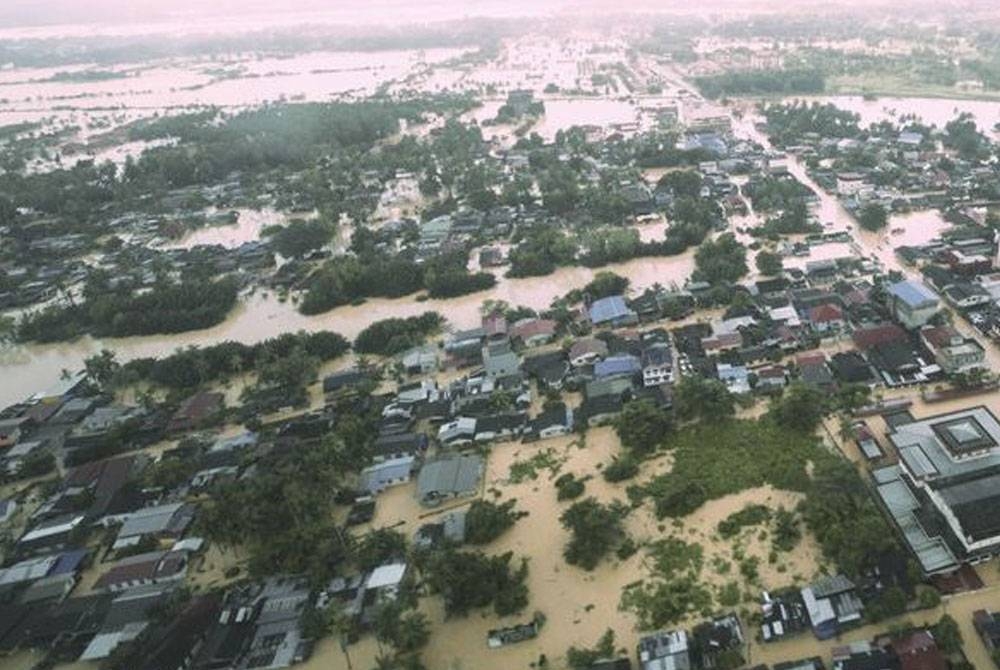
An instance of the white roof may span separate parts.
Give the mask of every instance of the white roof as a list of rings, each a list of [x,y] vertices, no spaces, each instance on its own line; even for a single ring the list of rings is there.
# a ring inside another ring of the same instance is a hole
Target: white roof
[[[186,538],[177,542],[172,546],[171,551],[184,551],[195,552],[199,551],[204,544],[204,539],[196,537],[192,537],[190,538]]]
[[[402,580],[407,567],[406,563],[395,563],[380,566],[374,569],[367,580],[366,588],[371,589],[376,589],[398,585]]]
[[[53,566],[58,560],[58,556],[46,556],[38,558],[30,559],[18,563],[6,569],[0,570],[0,585],[11,584],[26,581],[31,581],[39,579],[47,575]]]
[[[29,542],[51,536],[70,531],[83,521],[85,516],[81,515],[61,524],[36,529],[29,532],[20,538],[19,542]]]

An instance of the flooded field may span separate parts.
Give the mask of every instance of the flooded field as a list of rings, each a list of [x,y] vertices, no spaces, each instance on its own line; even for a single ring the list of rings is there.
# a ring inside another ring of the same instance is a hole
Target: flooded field
[[[925,123],[941,128],[961,113],[971,114],[981,131],[993,134],[994,127],[1000,120],[1000,102],[992,101],[962,100],[950,100],[946,98],[904,98],[882,97],[867,99],[861,96],[823,96],[798,98],[810,102],[828,103],[859,115],[861,125],[865,126],[885,120],[899,120],[905,117],[912,116]]]

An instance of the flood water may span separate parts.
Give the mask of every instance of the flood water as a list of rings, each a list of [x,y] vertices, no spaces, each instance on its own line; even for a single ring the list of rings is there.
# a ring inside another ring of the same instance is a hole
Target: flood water
[[[373,321],[393,316],[408,316],[435,309],[445,315],[453,329],[477,325],[482,302],[491,299],[544,310],[558,296],[591,280],[595,270],[570,266],[544,278],[508,279],[501,276],[495,289],[453,299],[417,301],[414,296],[391,300],[375,299],[358,306],[339,307],[323,315],[309,317],[299,314],[295,305],[263,292],[250,296],[221,324],[211,329],[178,335],[100,340],[84,337],[73,343],[9,347],[0,353],[5,384],[0,385],[0,405],[15,402],[54,383],[64,369],[78,369],[85,358],[105,347],[115,349],[123,362],[137,357],[165,355],[180,347],[232,340],[251,343],[291,330],[332,330],[352,338]],[[213,101],[244,105],[274,95],[291,95],[301,88],[310,99],[324,99],[346,86],[365,86],[374,80],[454,55],[455,49],[423,52],[390,52],[382,54],[311,54],[291,59],[239,59],[230,65],[246,74],[262,75],[259,79],[217,81],[197,91],[170,90],[162,85],[172,73],[163,65],[138,70],[134,77],[82,87],[131,102],[146,96],[153,106]],[[874,234],[858,231],[854,221],[834,197],[821,191],[793,156],[788,158],[788,170],[820,196],[814,212],[828,231],[851,231],[859,245],[821,245],[813,248],[808,258],[789,258],[789,265],[859,253],[878,258],[887,269],[899,267],[892,246],[922,243],[939,234],[945,224],[935,212],[920,212],[893,218],[891,228],[903,228],[902,235]],[[641,107],[669,102],[655,98],[625,99],[611,95],[599,98],[546,98],[546,112],[533,129],[550,140],[559,129],[582,124],[609,126],[643,119]],[[883,100],[872,102],[856,98],[835,98],[834,103],[854,106],[875,118],[882,108],[916,112],[928,122],[947,122],[956,106],[974,111],[983,124],[991,124],[1000,111],[1000,103],[973,103],[939,100]],[[681,286],[693,270],[693,251],[676,257],[646,258],[601,268],[630,277],[634,291],[656,284]],[[230,247],[258,238],[262,227],[283,221],[281,213],[265,210],[261,212],[242,211],[235,226],[206,227],[192,232],[170,246],[220,244]],[[32,84],[20,94],[41,99],[37,104],[48,105],[45,97],[77,90],[76,84]],[[748,105],[734,125],[735,134],[769,145],[753,124],[759,120]],[[4,72],[1,89],[25,86],[14,82],[51,76]],[[182,77],[203,83],[212,78],[202,70],[219,63],[204,63],[185,72]],[[494,116],[499,103],[491,102],[467,115],[481,122]],[[662,236],[665,223],[641,226],[643,240]],[[557,62],[564,47],[548,46]],[[509,133],[511,129],[488,127],[487,132]],[[535,88],[540,88],[545,80],[535,78]],[[576,68],[570,63],[560,63],[559,68]],[[50,86],[64,87],[58,94]],[[0,111],[0,124],[7,121]],[[116,119],[128,118],[123,111]],[[353,63],[352,71],[341,71]]]
[[[546,277],[511,279],[498,276],[498,284],[491,290],[451,299],[418,301],[412,296],[395,299],[371,299],[361,305],[339,307],[322,315],[306,316],[299,313],[292,301],[282,302],[272,293],[260,292],[245,299],[224,322],[210,329],[180,334],[144,337],[97,339],[87,336],[71,343],[15,346],[0,350],[0,364],[5,382],[0,387],[0,405],[10,404],[56,383],[62,371],[79,369],[84,359],[106,347],[116,351],[120,362],[142,357],[167,355],[178,348],[193,345],[208,345],[228,340],[252,343],[291,331],[333,330],[351,339],[372,322],[386,318],[414,316],[432,309],[443,314],[454,329],[478,326],[483,301],[497,300],[543,310],[555,299],[591,280],[596,272],[606,270],[630,277],[633,289],[640,290],[657,283],[682,285],[694,267],[693,249],[679,256],[642,258],[597,269],[565,267]],[[221,234],[222,229],[205,228],[194,234],[205,236]]]
[[[865,126],[885,120],[899,121],[903,115],[916,115],[923,123],[941,128],[961,113],[970,113],[982,132],[993,133],[993,128],[1000,120],[1000,102],[980,100],[959,100],[940,98],[904,98],[882,97],[868,100],[861,96],[825,96],[800,98],[810,102],[828,103],[859,115],[861,125]]]

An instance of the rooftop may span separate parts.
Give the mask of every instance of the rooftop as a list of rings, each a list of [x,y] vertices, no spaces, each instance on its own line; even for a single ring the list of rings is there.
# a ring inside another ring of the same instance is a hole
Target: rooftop
[[[913,280],[904,280],[891,285],[889,288],[889,293],[912,308],[924,307],[934,305],[938,303],[938,297],[934,292],[921,282]]]

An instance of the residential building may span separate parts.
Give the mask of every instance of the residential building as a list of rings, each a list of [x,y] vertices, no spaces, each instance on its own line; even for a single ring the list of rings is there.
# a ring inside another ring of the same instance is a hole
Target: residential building
[[[638,374],[642,368],[639,359],[634,356],[627,354],[618,354],[607,358],[594,364],[594,374],[595,378],[599,379],[615,377],[630,377]]]
[[[512,340],[519,341],[525,346],[530,348],[543,345],[551,341],[555,336],[558,324],[554,320],[546,319],[528,318],[514,323],[510,330],[510,336]]]
[[[450,454],[427,462],[422,468],[417,481],[417,496],[421,504],[428,507],[433,507],[452,499],[474,495],[478,490],[484,470],[483,458],[476,454]]]
[[[18,418],[0,420],[0,449],[9,448],[16,444],[21,437],[25,426],[28,420],[22,417]]]
[[[947,670],[950,666],[931,632],[927,630],[916,630],[894,639],[890,642],[889,647],[897,659],[900,665],[900,670]]]
[[[729,391],[734,394],[744,394],[748,393],[752,390],[749,381],[749,370],[744,366],[724,363],[717,365],[717,373],[718,379],[724,383]]]
[[[360,476],[359,487],[371,495],[377,494],[392,486],[403,484],[410,481],[412,474],[416,467],[416,458],[412,455],[384,460],[362,470]]]
[[[187,568],[188,558],[187,552],[155,551],[130,557],[119,561],[109,570],[100,577],[94,585],[94,590],[117,592],[151,584],[159,584],[183,580]]]
[[[842,331],[845,327],[846,323],[842,309],[836,305],[831,303],[827,303],[810,308],[808,318],[814,331],[823,334]]]
[[[575,367],[580,367],[591,364],[607,356],[608,352],[608,346],[604,341],[594,338],[588,338],[575,341],[570,348],[568,356],[570,364]]]
[[[843,626],[860,622],[862,617],[863,605],[856,592],[856,586],[844,574],[825,577],[801,590],[801,596],[806,608],[814,634],[820,639],[828,639],[838,634]]]
[[[454,420],[441,426],[438,433],[438,440],[442,445],[455,446],[471,443],[474,439],[476,434],[476,427],[477,419],[470,417],[459,417]]]
[[[201,391],[191,396],[184,401],[171,419],[167,427],[168,431],[175,432],[192,430],[205,427],[209,425],[220,417],[224,404],[224,394],[216,392]]]
[[[985,351],[982,345],[974,338],[966,338],[951,326],[928,326],[920,329],[920,338],[929,351],[933,354],[936,361],[943,371],[949,374],[961,373],[983,367],[985,360]]]
[[[669,632],[660,632],[640,638],[638,646],[639,670],[691,670],[691,664],[688,635],[683,629]]]
[[[925,325],[940,311],[940,301],[937,295],[922,282],[914,280],[904,280],[889,286],[888,291],[891,302],[892,315],[907,329],[916,329]]]
[[[647,347],[643,350],[641,360],[643,379],[643,386],[648,387],[653,387],[672,382],[674,361],[670,344],[660,342]]]
[[[122,523],[112,549],[117,551],[128,547],[138,545],[143,538],[152,537],[157,539],[180,538],[194,519],[195,506],[187,503],[173,503],[151,507],[147,507],[125,514],[106,517],[101,522],[106,523]]]
[[[834,648],[832,653],[833,659],[833,670],[901,670],[898,660],[892,652],[865,641],[862,641]]]
[[[985,610],[978,610],[973,613],[973,623],[976,630],[987,649],[993,654],[1000,650],[1000,613],[992,612]]]
[[[594,326],[602,326],[619,327],[638,323],[638,315],[628,307],[623,296],[618,295],[602,298],[594,301],[589,308],[589,317]]]

